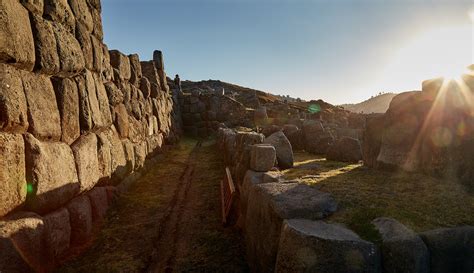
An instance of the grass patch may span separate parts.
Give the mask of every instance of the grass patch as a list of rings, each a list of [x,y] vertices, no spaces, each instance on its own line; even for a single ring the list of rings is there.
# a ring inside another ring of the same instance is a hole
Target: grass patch
[[[324,191],[332,193],[339,203],[339,210],[329,218],[329,221],[344,223],[364,238],[373,241],[379,240],[378,235],[370,223],[375,218],[384,216],[394,218],[418,232],[441,227],[449,227],[465,225],[474,225],[474,194],[466,189],[461,183],[445,179],[441,179],[418,173],[396,172],[381,171],[367,168],[359,164],[352,164],[329,161],[323,158],[303,152],[295,152],[295,168],[283,172],[287,179],[299,179],[304,183],[316,186]]]

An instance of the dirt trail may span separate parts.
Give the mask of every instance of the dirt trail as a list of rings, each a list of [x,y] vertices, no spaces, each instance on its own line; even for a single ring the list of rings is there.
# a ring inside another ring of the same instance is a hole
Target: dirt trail
[[[94,241],[93,245],[87,252],[66,264],[58,272],[247,272],[241,236],[236,230],[222,227],[220,211],[220,181],[223,175],[222,159],[213,141],[198,142],[190,139],[185,139],[160,159],[157,166],[138,180],[110,211],[100,233]]]

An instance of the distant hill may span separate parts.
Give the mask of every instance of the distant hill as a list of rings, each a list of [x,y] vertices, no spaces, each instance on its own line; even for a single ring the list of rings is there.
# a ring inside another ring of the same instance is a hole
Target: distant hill
[[[385,93],[380,95],[376,96],[362,102],[355,104],[344,104],[340,106],[349,111],[356,113],[384,113],[386,112],[393,97],[399,94],[394,93]]]

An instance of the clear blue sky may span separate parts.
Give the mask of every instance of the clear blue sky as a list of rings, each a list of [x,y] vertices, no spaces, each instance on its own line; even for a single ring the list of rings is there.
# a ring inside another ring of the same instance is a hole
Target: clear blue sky
[[[472,63],[473,32],[464,32],[454,37],[439,37],[435,30],[446,27],[473,26],[468,13],[473,10],[472,0],[316,0],[312,1],[226,0],[168,0],[102,0],[102,15],[106,42],[110,49],[118,49],[126,54],[139,53],[141,60],[150,60],[154,49],[163,50],[168,75],[180,74],[182,79],[198,80],[217,79],[278,94],[286,94],[307,99],[320,98],[335,104],[361,101],[380,91],[402,91],[420,88],[420,81],[430,77],[426,67],[446,67],[445,63],[436,63],[437,56],[453,54],[465,65]],[[450,41],[448,49],[442,42]],[[417,37],[426,37],[421,42]],[[427,44],[434,44],[426,50]],[[453,31],[447,30],[449,36]]]

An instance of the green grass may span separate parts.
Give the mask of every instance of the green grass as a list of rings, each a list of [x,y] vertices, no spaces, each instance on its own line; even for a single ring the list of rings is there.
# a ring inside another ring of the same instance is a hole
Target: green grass
[[[323,158],[303,152],[295,152],[295,168],[283,172],[288,179],[299,179],[304,183],[316,186],[323,191],[332,193],[339,203],[339,210],[327,220],[334,222],[344,223],[364,238],[373,241],[379,240],[379,236],[370,223],[374,219],[378,217],[390,217],[395,219],[418,232],[441,227],[449,227],[465,225],[474,225],[474,194],[470,193],[461,183],[444,179],[440,179],[418,173],[392,172],[370,169],[358,164],[350,164],[339,162],[328,161]]]

